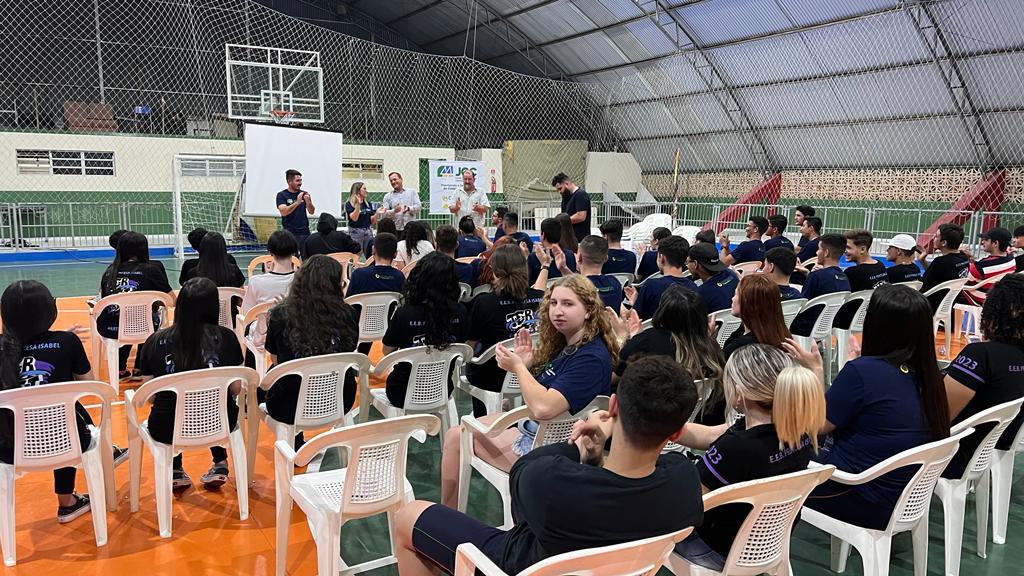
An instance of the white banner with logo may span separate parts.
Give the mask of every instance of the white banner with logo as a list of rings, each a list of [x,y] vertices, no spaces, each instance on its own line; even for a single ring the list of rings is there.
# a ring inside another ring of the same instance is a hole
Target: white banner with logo
[[[462,188],[462,172],[467,169],[473,171],[477,177],[476,183],[479,188],[486,184],[480,180],[487,174],[485,163],[472,161],[456,161],[430,160],[429,166],[430,214],[450,214],[449,209],[450,203],[453,199],[454,193]]]

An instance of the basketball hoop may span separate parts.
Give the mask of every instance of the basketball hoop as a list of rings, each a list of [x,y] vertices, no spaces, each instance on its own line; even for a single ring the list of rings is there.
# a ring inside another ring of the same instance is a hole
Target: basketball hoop
[[[269,113],[275,123],[280,124],[288,124],[295,114],[295,112],[290,110],[278,109],[273,109],[269,111]]]

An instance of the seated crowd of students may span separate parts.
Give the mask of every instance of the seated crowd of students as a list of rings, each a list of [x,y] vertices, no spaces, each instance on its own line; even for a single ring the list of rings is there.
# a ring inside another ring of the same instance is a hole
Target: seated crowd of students
[[[441,348],[465,342],[479,353],[511,337],[515,347],[497,346],[493,361],[468,367],[467,378],[474,387],[499,392],[506,374],[516,375],[531,418],[495,436],[473,435],[473,454],[509,473],[515,527],[505,532],[455,510],[459,492],[460,427],[444,431],[440,503],[412,502],[399,513],[395,537],[402,576],[453,570],[456,546],[471,541],[507,573],[515,573],[550,555],[698,527],[676,550],[692,562],[719,571],[747,511],[731,506],[703,513],[700,495],[732,484],[801,470],[813,460],[856,474],[897,453],[948,436],[951,424],[1024,393],[1024,274],[1008,274],[980,296],[982,341],[967,345],[943,374],[937,364],[931,318],[936,304],[921,292],[956,277],[980,282],[1024,264],[1007,253],[1012,236],[1002,228],[983,233],[980,261],[960,251],[962,227],[941,225],[935,243],[940,255],[929,262],[911,238],[894,237],[886,246],[890,268],[872,257],[873,236],[866,230],[822,235],[822,222],[808,205],[796,210],[801,239],[795,246],[785,237],[786,217],[750,217],[740,246],[702,230],[693,245],[662,227],[653,231],[650,250],[639,256],[622,247],[623,223],[611,219],[577,243],[568,218],[545,218],[536,244],[520,230],[518,214],[503,211],[500,236],[492,240],[468,219],[432,230],[424,221],[407,222],[399,242],[391,218],[374,216],[378,234],[362,243],[337,230],[337,219],[326,213],[304,246],[302,266],[292,264],[300,248],[293,234],[281,230],[269,236],[267,273],[249,278],[239,311],[273,301],[265,326],[251,333],[278,362],[358,349],[359,314],[345,297],[383,291],[403,294],[381,342],[384,353],[425,345]],[[156,332],[139,349],[134,371],[127,371],[128,349],[120,355],[122,375],[145,378],[246,362],[233,331],[218,325],[218,287],[241,287],[245,281],[220,234],[197,229],[188,238],[200,257],[183,265],[174,324]],[[21,280],[8,287],[0,301],[4,331],[0,340],[0,387],[7,389],[92,377],[88,357],[75,333],[51,331],[57,307],[45,285]],[[807,335],[818,314],[803,311],[789,327],[782,313],[782,301],[874,288],[865,318],[862,342],[825,392],[821,355],[794,342],[793,335]],[[858,526],[883,528],[913,470],[902,470],[852,489],[830,481],[815,489],[805,505]],[[150,259],[146,237],[124,231],[116,241],[116,257],[100,279],[100,295],[146,290],[171,291],[163,265]],[[533,448],[538,422],[581,411],[599,396],[611,396],[609,406],[579,422],[569,443]],[[61,522],[88,511],[88,497],[74,493],[74,468],[54,472]],[[262,399],[276,421],[294,422],[299,380],[281,380]],[[173,392],[155,396],[148,423],[155,441],[170,443],[175,407]],[[396,408],[404,405],[410,370],[401,364],[386,379],[386,396]],[[708,314],[729,309],[742,325],[721,347]],[[227,452],[213,447],[211,468],[200,480],[209,487],[228,481]],[[342,265],[324,254],[358,250],[367,246],[367,261],[344,275]],[[10,462],[14,422],[0,411],[0,461]],[[100,316],[101,335],[115,338],[119,311],[110,308]],[[946,474],[958,474],[977,445],[965,440]],[[347,373],[343,406],[349,411],[356,399],[356,374]],[[182,490],[192,484],[178,457],[174,461],[173,486]],[[761,260],[761,272],[737,276],[729,264]],[[662,453],[669,441],[704,453],[694,460],[680,452]],[[474,398],[473,413],[485,424],[498,418]],[[491,288],[464,302],[459,283]],[[79,406],[79,435],[87,441],[89,414]],[[1005,448],[1024,418],[1020,415],[999,441]],[[626,273],[646,280],[638,288],[612,275]],[[230,398],[227,411],[233,427],[239,412]],[[1018,246],[1024,248],[1024,229],[1016,230]],[[795,274],[802,275],[802,288],[790,285]],[[898,284],[918,280],[922,288]]]

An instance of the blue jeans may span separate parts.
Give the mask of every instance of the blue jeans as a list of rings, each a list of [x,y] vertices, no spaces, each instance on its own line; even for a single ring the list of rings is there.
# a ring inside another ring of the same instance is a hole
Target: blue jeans
[[[712,549],[695,532],[675,546],[675,552],[691,563],[714,571],[721,572],[724,568],[725,560],[722,556]]]
[[[374,238],[374,231],[370,228],[361,228],[349,227],[349,234],[360,246],[360,252],[364,252],[370,240]]]

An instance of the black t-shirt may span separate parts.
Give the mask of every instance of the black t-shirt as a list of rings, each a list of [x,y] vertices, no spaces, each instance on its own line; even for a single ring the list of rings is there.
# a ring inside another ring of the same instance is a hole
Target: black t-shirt
[[[391,318],[386,332],[382,339],[382,345],[402,349],[426,345],[424,341],[428,317],[423,308],[417,305],[401,305]],[[466,308],[460,303],[456,303],[450,315],[450,342],[455,343],[466,342],[469,322]],[[393,386],[406,384],[411,373],[409,364],[404,363],[396,366],[388,376],[388,383]]]
[[[335,230],[330,232],[326,236],[322,235],[318,232],[312,233],[302,246],[302,256],[304,260],[314,255],[321,254],[329,254],[345,252],[358,254],[361,250],[360,244],[352,239],[351,236],[344,232]]]
[[[1023,253],[1015,257],[1016,268],[1015,272],[1020,272],[1024,271],[1024,253]]]
[[[536,332],[539,321],[538,309],[543,298],[544,291],[528,288],[524,300],[517,300],[509,296],[492,293],[482,293],[475,298],[469,317],[469,325],[466,341],[478,341],[481,352],[501,341],[514,337],[520,328],[527,328],[531,333]],[[482,365],[467,365],[468,375],[471,382],[489,384],[491,388],[498,386],[498,380],[503,378],[503,372],[497,365],[496,360],[493,359]]]
[[[571,224],[577,241],[581,241],[585,237],[591,233],[591,201],[586,191],[582,188],[578,188],[575,192],[566,197],[562,198],[561,206],[562,212],[571,216],[580,211],[585,211],[585,217],[582,222]]]
[[[642,256],[636,272],[636,277],[638,281],[642,281],[649,276],[660,271],[657,264],[657,249],[652,249],[645,252]]]
[[[798,260],[801,262],[816,256],[820,241],[820,238],[816,238],[812,240],[809,240],[804,237],[801,237],[800,250],[797,255]]]
[[[659,457],[654,473],[642,478],[625,478],[605,469],[580,463],[580,455],[575,445],[559,443],[535,449],[519,459],[510,470],[510,487],[515,525],[512,529],[489,540],[482,551],[508,574],[517,573],[548,557],[567,552],[653,537],[700,524],[704,514],[698,475],[692,463],[681,454],[666,454]]]
[[[876,288],[882,284],[888,282],[888,275],[885,267],[883,263],[876,261],[874,263],[858,264],[847,268],[843,270],[849,282],[851,292],[854,292]]]
[[[639,358],[650,356],[667,356],[674,360],[676,356],[676,346],[669,329],[652,327],[637,334],[625,342],[618,356],[618,364],[615,368],[615,373],[621,376],[630,362]]]
[[[921,270],[914,262],[907,264],[899,264],[891,266],[887,270],[888,281],[893,284],[921,280]]]
[[[946,375],[974,391],[974,396],[951,424],[957,424],[986,409],[1024,396],[1024,349],[1000,342],[988,341],[968,344],[946,369]],[[951,477],[960,475],[985,434],[992,426],[986,426],[960,442],[960,448],[944,474]],[[996,447],[1002,450],[1010,449],[1012,441],[1024,420],[1024,412],[1017,415],[998,441]]]
[[[182,264],[179,274],[179,285],[183,285],[190,277],[191,279],[190,272],[199,264],[199,258],[185,260]]]
[[[302,206],[298,207],[289,214],[285,216],[281,217],[283,230],[284,229],[296,234],[304,236],[309,236],[309,227],[305,201]],[[305,191],[295,192],[285,189],[278,193],[276,199],[276,206],[284,205],[289,206],[293,205],[297,200],[299,193]]]
[[[218,284],[218,287],[234,287],[239,288],[245,286],[245,277],[233,259],[228,262],[230,277],[226,285],[222,285]],[[186,277],[186,281],[199,276],[199,269],[197,265],[189,269]]]
[[[723,353],[726,360],[730,358],[731,354],[742,347],[759,343],[753,332],[744,333],[744,329],[740,327],[741,328],[732,333],[723,346]]]
[[[921,291],[926,292],[939,284],[952,280],[968,277],[970,261],[968,255],[958,251],[936,257],[927,268],[923,274]],[[933,310],[937,308],[945,294],[945,290],[941,293],[929,297]]]
[[[742,418],[713,442],[697,464],[698,473],[704,487],[714,490],[737,483],[795,472],[807,468],[811,455],[810,438],[804,437],[798,449],[781,449],[774,425],[766,424],[747,429]],[[745,504],[732,504],[717,507],[705,513],[703,522],[697,529],[697,533],[706,544],[724,557],[728,555],[730,548],[751,507]]]
[[[152,262],[132,262],[123,262],[115,273],[114,283],[111,287],[110,277],[111,271],[109,267],[103,274],[100,289],[102,297],[128,292],[145,291],[156,291],[168,293],[172,291],[167,278],[164,268]],[[97,320],[98,328],[102,336],[109,338],[117,338],[119,315],[119,306],[110,306],[101,312]],[[154,305],[154,326],[158,320],[156,313],[159,306]]]

